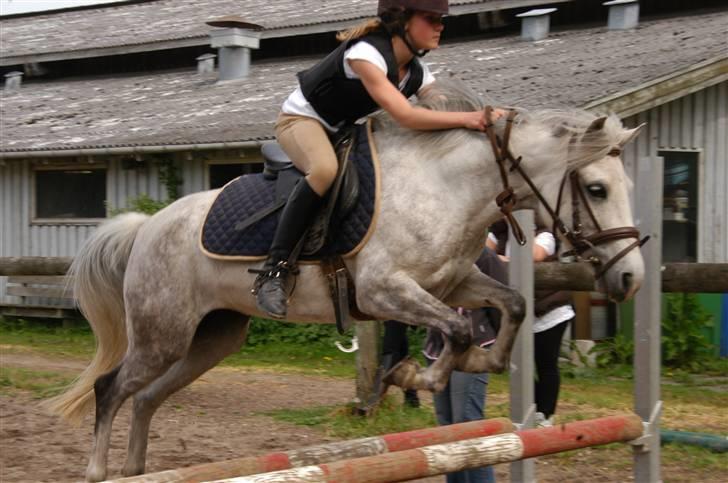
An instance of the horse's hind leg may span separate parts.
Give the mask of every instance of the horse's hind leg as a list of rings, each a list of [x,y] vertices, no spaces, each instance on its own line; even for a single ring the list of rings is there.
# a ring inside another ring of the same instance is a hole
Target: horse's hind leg
[[[205,372],[213,367],[226,356],[238,350],[245,339],[248,326],[248,317],[236,312],[218,311],[210,314],[201,322],[185,358],[178,361],[164,374],[134,396],[134,401],[126,463],[122,471],[124,476],[132,476],[144,473],[149,429],[153,414],[169,396],[192,382]]]
[[[98,378],[94,385],[96,401],[96,416],[92,452],[86,475],[87,481],[101,481],[106,479],[107,467],[107,458],[113,420],[123,402],[169,368],[175,359],[162,357],[138,350],[129,350],[119,366],[112,371]]]

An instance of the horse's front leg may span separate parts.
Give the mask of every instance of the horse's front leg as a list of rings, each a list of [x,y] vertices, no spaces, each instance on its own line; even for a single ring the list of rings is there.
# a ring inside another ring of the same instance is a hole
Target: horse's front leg
[[[457,359],[456,366],[459,371],[477,373],[483,372],[502,373],[508,365],[510,356],[519,328],[525,317],[526,304],[524,298],[515,290],[489,277],[473,266],[472,270],[469,274],[446,299],[445,304],[473,309],[485,307],[495,307],[501,311],[501,327],[495,342],[488,351],[476,346],[472,346]]]
[[[358,283],[358,294],[362,294],[357,301],[362,310],[375,316],[380,320],[393,319],[413,325],[435,328],[445,334],[449,340],[442,354],[435,363],[423,370],[416,362],[407,359],[395,367],[385,378],[385,382],[409,389],[427,390],[437,392],[445,387],[460,355],[470,347],[472,339],[472,333],[470,321],[431,295],[405,274],[386,278],[386,280],[376,279]]]

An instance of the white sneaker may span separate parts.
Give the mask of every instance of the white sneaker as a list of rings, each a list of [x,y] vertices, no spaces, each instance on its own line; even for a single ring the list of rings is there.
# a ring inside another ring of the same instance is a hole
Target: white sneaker
[[[543,428],[552,427],[553,423],[552,418],[545,418],[544,414],[540,412],[536,412],[534,417],[535,427],[538,428]]]

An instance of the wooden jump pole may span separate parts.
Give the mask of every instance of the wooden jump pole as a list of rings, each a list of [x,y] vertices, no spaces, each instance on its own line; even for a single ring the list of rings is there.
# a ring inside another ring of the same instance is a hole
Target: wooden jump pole
[[[439,444],[511,432],[516,430],[511,421],[505,418],[490,419],[384,435],[319,445],[283,452],[270,453],[265,455],[239,458],[172,470],[113,480],[115,483],[128,482],[141,483],[198,482],[277,471],[347,459],[397,452],[430,445]]]
[[[728,293],[728,263],[664,263],[661,267],[662,292],[693,293]],[[555,290],[596,291],[593,268],[585,262],[577,263],[541,262],[534,265],[535,290]],[[72,257],[0,257],[0,276],[52,276],[65,275],[72,261]]]
[[[643,435],[643,423],[640,417],[634,414],[607,417],[564,424],[548,428],[531,429],[508,434],[477,438],[389,453],[263,474],[220,480],[215,483],[343,483],[382,483],[415,479],[528,458],[610,443],[631,441]]]

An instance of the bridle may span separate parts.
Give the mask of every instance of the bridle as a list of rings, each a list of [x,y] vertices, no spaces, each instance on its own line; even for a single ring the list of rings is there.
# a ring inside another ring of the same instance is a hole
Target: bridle
[[[485,106],[485,132],[490,141],[500,173],[504,189],[496,198],[496,202],[508,223],[515,238],[520,245],[525,245],[527,239],[512,212],[517,202],[517,197],[509,182],[508,172],[518,172],[547,211],[553,222],[553,233],[559,232],[569,243],[572,247],[563,255],[572,256],[578,261],[587,261],[598,267],[594,278],[599,279],[613,266],[635,248],[642,247],[649,239],[649,235],[641,239],[639,231],[634,226],[606,229],[602,229],[581,187],[578,171],[567,172],[561,181],[555,210],[548,202],[521,166],[521,157],[515,158],[508,148],[511,131],[517,112],[512,110],[508,112],[505,129],[502,140],[494,131],[491,117],[493,110],[492,106]],[[585,259],[581,256],[600,245],[622,239],[636,239],[604,264],[598,257],[593,255]],[[559,215],[564,191],[568,180],[571,189],[572,217],[571,229],[566,225]],[[589,216],[597,231],[588,235],[584,235],[581,210],[582,205]],[[618,157],[621,153],[621,148],[615,148],[607,154]]]

